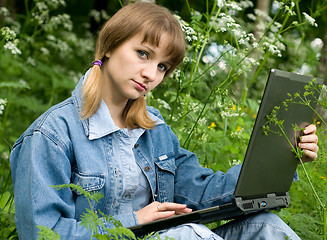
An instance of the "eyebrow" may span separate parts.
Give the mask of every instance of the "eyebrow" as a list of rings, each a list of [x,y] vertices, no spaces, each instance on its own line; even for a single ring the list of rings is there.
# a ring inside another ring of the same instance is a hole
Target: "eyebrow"
[[[142,46],[146,48],[147,48],[148,51],[152,53],[150,54],[155,54],[155,52],[151,46],[147,46],[150,44],[144,45],[146,44],[142,43]]]
[[[142,42],[142,46],[146,48],[151,54],[155,55],[156,53],[151,46],[152,46],[152,45],[146,42],[144,42],[143,44]],[[169,67],[170,69],[172,66],[172,62],[169,60],[165,61],[162,62],[162,63],[170,66]]]

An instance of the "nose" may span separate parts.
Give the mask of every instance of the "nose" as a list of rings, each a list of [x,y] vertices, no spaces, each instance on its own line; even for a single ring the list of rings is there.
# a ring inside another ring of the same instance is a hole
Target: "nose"
[[[157,65],[155,64],[146,64],[143,68],[141,72],[142,77],[146,79],[147,81],[151,82],[155,80],[157,76],[158,70]]]

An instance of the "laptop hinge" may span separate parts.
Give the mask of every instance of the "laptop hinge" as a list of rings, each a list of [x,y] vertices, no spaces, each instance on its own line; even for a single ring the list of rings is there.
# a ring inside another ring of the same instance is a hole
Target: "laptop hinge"
[[[244,212],[250,212],[267,209],[268,210],[277,209],[283,208],[288,206],[290,202],[290,197],[288,192],[287,192],[282,196],[278,196],[274,193],[267,194],[267,197],[257,198],[249,200],[243,200],[242,197],[236,197],[235,200],[236,205]]]

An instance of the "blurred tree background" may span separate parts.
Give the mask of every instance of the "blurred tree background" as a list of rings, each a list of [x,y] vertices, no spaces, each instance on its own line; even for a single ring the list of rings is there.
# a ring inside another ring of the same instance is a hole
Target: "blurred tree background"
[[[147,0],[169,8],[179,20],[186,36],[187,54],[181,66],[162,84],[147,96],[148,104],[159,109],[180,140],[183,147],[195,152],[198,156],[202,165],[213,169],[225,171],[232,165],[242,161],[249,139],[269,70],[273,68],[315,76],[327,80],[327,0],[251,0],[234,1],[218,0]],[[127,0],[0,0],[0,239],[17,239],[14,221],[14,204],[9,162],[10,149],[16,140],[33,121],[51,106],[69,97],[79,79],[92,64],[97,33],[101,27]],[[325,209],[319,209],[309,187],[305,180],[292,184],[292,206],[278,213],[304,239],[326,239],[326,217],[326,197],[327,163],[325,146],[327,142],[324,123],[317,121],[319,127],[320,153],[317,162],[308,164],[308,171],[325,205]],[[324,104],[320,108],[323,117]],[[303,172],[299,169],[300,178]]]

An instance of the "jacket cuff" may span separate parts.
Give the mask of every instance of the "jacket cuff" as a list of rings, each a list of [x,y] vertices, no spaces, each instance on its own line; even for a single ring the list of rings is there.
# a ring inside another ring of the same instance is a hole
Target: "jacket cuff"
[[[136,214],[137,213],[133,211],[132,213],[128,214],[124,214],[113,216],[115,220],[118,220],[122,225],[122,226],[126,228],[140,224],[139,223]],[[98,231],[100,234],[104,234],[106,233],[105,229],[111,229],[115,228],[115,225],[109,222],[104,218],[101,218],[101,219],[103,223],[103,227],[99,225],[98,226]]]
[[[126,228],[137,225],[139,224],[136,214],[136,212],[134,211],[130,214],[122,214],[116,217],[114,216],[116,220],[119,220],[121,222],[122,226]]]

